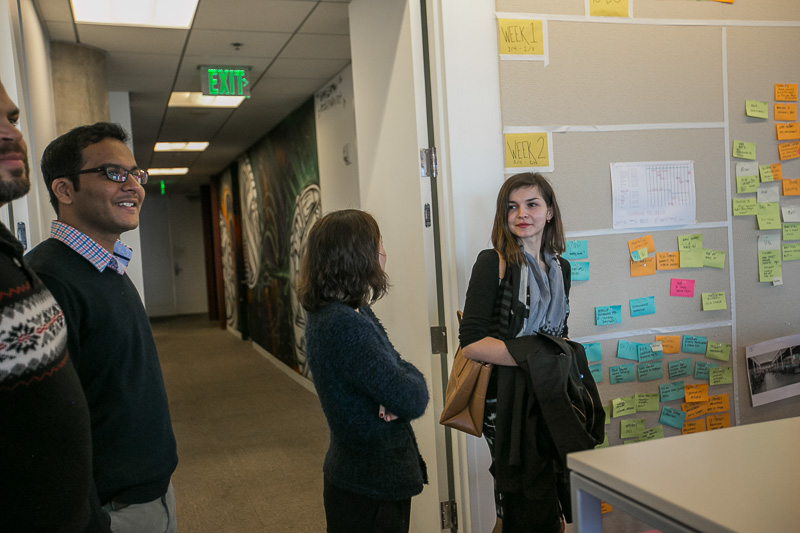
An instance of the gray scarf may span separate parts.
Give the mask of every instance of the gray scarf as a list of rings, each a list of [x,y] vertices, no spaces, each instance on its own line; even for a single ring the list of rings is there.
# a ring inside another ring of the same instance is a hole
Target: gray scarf
[[[518,296],[521,302],[529,301],[529,312],[519,336],[526,335],[531,335],[541,331],[553,335],[562,336],[568,311],[563,276],[560,263],[557,257],[552,253],[544,251],[544,260],[548,268],[545,274],[537,259],[525,252],[526,260],[528,264],[527,268],[521,268],[520,292]]]

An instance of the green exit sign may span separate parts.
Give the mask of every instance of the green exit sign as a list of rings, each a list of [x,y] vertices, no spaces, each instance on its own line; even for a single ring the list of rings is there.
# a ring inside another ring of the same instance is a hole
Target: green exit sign
[[[204,95],[217,96],[242,96],[246,98],[250,98],[249,79],[249,67],[204,67],[201,67],[201,79],[202,91]]]

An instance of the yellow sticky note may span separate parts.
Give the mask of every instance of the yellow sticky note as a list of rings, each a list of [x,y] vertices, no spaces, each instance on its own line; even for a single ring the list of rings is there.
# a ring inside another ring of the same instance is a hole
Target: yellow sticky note
[[[756,143],[736,140],[733,140],[733,147],[732,151],[733,157],[739,158],[741,159],[756,160]]]
[[[635,395],[623,397],[612,400],[613,417],[615,418],[636,413],[636,404]]]
[[[771,165],[759,165],[759,171],[760,177],[762,182],[769,182],[774,180],[772,173]]]
[[[661,341],[663,348],[663,354],[674,354],[680,352],[681,339],[681,335],[671,336],[660,336],[655,336],[655,341]]]
[[[725,414],[709,415],[706,419],[706,429],[710,431],[711,430],[726,428],[730,427],[730,413],[723,413]]]
[[[681,251],[689,250],[702,249],[703,247],[703,234],[689,234],[685,235],[678,235],[678,250]]]
[[[762,202],[757,204],[757,212],[756,212],[759,230],[781,229],[780,216],[780,207],[778,202]]]
[[[781,161],[792,159],[800,157],[800,142],[790,142],[786,143],[778,144],[779,156]]]
[[[698,402],[706,402],[708,399],[708,384],[687,384],[684,388],[685,394],[685,398],[687,403]]]
[[[498,19],[499,54],[527,55],[535,55],[544,56],[544,51],[543,22],[538,20]]]
[[[800,260],[800,243],[782,243],[782,261],[793,261]]]
[[[772,283],[777,279],[782,279],[782,268],[780,250],[763,250],[758,251],[759,267],[759,282],[768,282]]]
[[[630,271],[631,277],[638,277],[655,274],[656,266],[656,262],[654,258],[647,258],[639,261],[630,260]]]
[[[679,251],[680,257],[680,268],[700,268],[704,266],[705,253],[703,249],[692,249],[692,250]]]
[[[519,167],[540,167],[544,168],[550,166],[548,135],[546,132],[536,132],[534,133],[504,134],[505,154],[505,165],[510,168]]]
[[[731,344],[722,343],[713,341],[707,341],[706,356],[707,358],[724,361],[730,361]],[[711,372],[714,371],[719,370],[719,368],[709,368],[709,376],[711,376]]]
[[[679,252],[657,252],[656,255],[656,264],[658,270],[665,270],[680,269]]]
[[[628,17],[629,11],[629,0],[616,0],[612,1],[606,0],[590,0],[590,16],[626,17]]]
[[[726,252],[717,250],[708,249],[704,249],[704,261],[703,266],[707,267],[718,268],[724,268],[725,264]]]
[[[774,120],[791,121],[797,121],[797,104],[776,103],[774,106]]]
[[[729,397],[727,393],[718,395],[710,396],[708,400],[708,413],[710,414],[724,412],[729,410]]]
[[[739,176],[736,178],[737,184],[737,193],[740,194],[753,193],[757,192],[759,181],[758,176]]]
[[[782,240],[800,240],[800,223],[782,223]]]
[[[746,100],[746,104],[745,108],[746,116],[755,118],[768,119],[768,102],[764,101],[752,100]]]
[[[754,196],[750,198],[732,198],[732,208],[733,216],[757,215],[757,200]]]
[[[693,421],[685,421],[681,433],[686,434],[701,432],[706,430],[705,425],[705,420],[695,420]]]
[[[777,140],[787,140],[800,139],[800,128],[797,122],[793,122],[789,123],[776,123],[776,132]]]
[[[787,179],[781,181],[782,189],[782,194],[785,196],[795,196],[800,195],[800,179]]]
[[[797,101],[797,83],[793,84],[775,84],[774,88],[775,94],[775,100],[780,101]]]
[[[714,292],[710,293],[702,293],[702,311],[723,310],[727,309],[726,296],[725,292]]]

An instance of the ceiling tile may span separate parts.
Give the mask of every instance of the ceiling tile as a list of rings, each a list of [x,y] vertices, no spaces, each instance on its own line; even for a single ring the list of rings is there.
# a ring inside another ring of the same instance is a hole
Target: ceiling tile
[[[277,58],[266,73],[266,78],[330,78],[341,70],[350,63],[350,59],[287,59]]]
[[[157,141],[165,142],[210,141],[232,113],[234,109],[226,108],[217,109],[201,108],[174,108],[168,108]]]
[[[349,35],[349,21],[348,8],[347,4],[334,4],[330,3],[326,4],[321,3],[314,11],[302,26],[299,32],[302,33]]]
[[[192,56],[207,56],[235,58],[239,56],[256,57],[275,57],[290,37],[292,33],[246,31],[234,30],[192,30],[186,49],[185,54]],[[241,43],[241,48],[237,51],[230,43]]]
[[[321,78],[263,78],[251,91],[251,96],[256,102],[265,98],[269,98],[271,104],[271,99],[282,96],[290,96],[301,95],[307,97],[315,92],[329,80],[329,77]]]
[[[253,30],[271,32],[295,31],[315,5],[316,1],[259,0],[257,3],[250,0],[225,0],[227,1],[200,2],[193,26],[198,29],[218,29]]]
[[[180,54],[189,30],[176,29],[148,28],[125,26],[114,26],[90,24],[77,24],[78,34],[81,43],[105,50],[109,52],[166,53],[171,54]]]
[[[316,58],[339,59],[350,59],[350,41],[349,36],[339,35],[296,34],[289,43],[279,57],[288,59],[299,58]]]
[[[107,66],[109,90],[122,90],[133,92],[171,91],[174,80],[174,74],[179,59],[178,55],[124,53],[119,52],[108,56]]]

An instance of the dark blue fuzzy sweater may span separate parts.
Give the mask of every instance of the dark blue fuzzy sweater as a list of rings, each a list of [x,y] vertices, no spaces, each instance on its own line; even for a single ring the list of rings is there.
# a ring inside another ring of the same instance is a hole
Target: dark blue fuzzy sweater
[[[428,391],[423,375],[411,364],[403,360],[390,342],[384,328],[368,306],[361,307],[358,312],[343,303],[331,303],[319,310],[309,313],[305,332],[307,355],[313,378],[330,430],[330,443],[323,469],[326,480],[337,487],[380,500],[401,500],[419,494],[427,480],[426,467],[420,455],[410,421],[423,415],[428,402]],[[380,405],[400,418],[386,423],[378,415]]]

